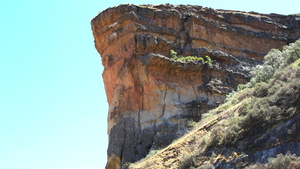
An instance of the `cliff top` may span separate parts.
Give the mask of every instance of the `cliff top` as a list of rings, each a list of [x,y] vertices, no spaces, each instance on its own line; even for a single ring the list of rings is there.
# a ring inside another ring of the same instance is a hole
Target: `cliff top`
[[[248,12],[244,11],[233,10],[215,9],[207,7],[195,5],[187,5],[177,4],[179,5],[174,4],[170,4],[166,3],[168,4],[143,4],[139,5],[131,4],[121,4],[117,6],[111,7],[99,12],[99,16],[102,13],[104,13],[109,10],[121,7],[137,7],[151,9],[160,11],[163,10],[171,11],[172,10],[176,10],[180,9],[190,13],[196,12],[197,13],[200,11],[213,11],[217,13],[230,13],[241,14],[245,14],[253,16],[287,16],[285,15],[274,13],[268,13],[270,14],[264,13],[260,13],[253,11]],[[300,16],[300,12],[299,14],[289,14],[292,15]],[[98,15],[94,17],[95,19]]]
[[[249,12],[233,10],[215,9],[210,8],[201,6],[193,5],[187,5],[159,4],[146,4],[142,5],[126,4],[120,4],[120,5],[108,8],[102,11],[96,16],[92,19],[92,21],[98,17],[106,14],[113,10],[115,12],[122,13],[132,11],[136,11],[137,9],[144,10],[159,12],[164,11],[174,12],[178,12],[182,14],[195,15],[201,15],[204,13],[209,14],[213,13],[217,15],[222,15],[218,17],[220,18],[210,18],[212,19],[216,19],[220,20],[224,19],[226,20],[227,19],[221,16],[230,14],[234,15],[238,15],[238,17],[251,17],[260,18],[263,20],[268,20],[268,18],[274,20],[279,21],[280,19],[287,20],[284,18],[288,17],[292,17],[290,21],[295,20],[300,20],[300,13],[298,14],[283,15],[281,14],[271,13],[269,14],[259,13],[252,11]]]

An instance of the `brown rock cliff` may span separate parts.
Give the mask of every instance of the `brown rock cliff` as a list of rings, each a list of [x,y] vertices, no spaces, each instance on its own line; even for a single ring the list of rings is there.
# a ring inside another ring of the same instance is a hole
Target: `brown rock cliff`
[[[266,53],[273,48],[282,48],[282,46],[294,41],[300,37],[300,27],[299,16],[293,15],[288,16],[273,14],[246,13],[237,11],[215,10],[199,6],[147,5],[142,6],[128,5],[121,5],[103,11],[91,21],[96,48],[102,57],[104,69],[103,76],[109,109],[108,116],[108,128],[109,140],[107,169],[121,168],[122,164],[136,161],[144,157],[151,150],[162,148],[169,144],[175,139],[183,135],[187,130],[187,124],[189,120],[200,121],[202,113],[214,108],[225,99],[225,95],[236,88],[238,84],[248,81],[248,72],[252,66],[260,63]],[[195,56],[199,57],[210,56],[213,65],[209,66],[201,62],[183,62],[170,59],[170,50],[176,51],[179,57],[190,56]]]

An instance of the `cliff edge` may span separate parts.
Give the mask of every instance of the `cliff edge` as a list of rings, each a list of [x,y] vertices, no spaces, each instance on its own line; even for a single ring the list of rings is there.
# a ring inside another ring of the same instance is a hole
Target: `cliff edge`
[[[103,76],[109,109],[108,116],[108,132],[109,136],[108,161],[106,168],[117,169],[127,162],[134,162],[144,157],[152,150],[164,148],[177,138],[181,137],[188,129],[188,121],[201,121],[201,115],[214,108],[224,101],[225,95],[235,89],[238,84],[245,83],[249,80],[248,74],[252,66],[262,63],[263,57],[270,49],[275,48],[281,49],[285,45],[294,41],[300,37],[300,27],[299,16],[293,15],[262,14],[223,10],[216,10],[199,6],[167,5],[122,5],[104,10],[91,21],[92,29],[96,48],[101,56],[104,69]],[[212,61],[210,65],[200,61],[179,61],[170,55],[171,50],[177,52],[177,57],[193,56],[199,58],[209,56]]]

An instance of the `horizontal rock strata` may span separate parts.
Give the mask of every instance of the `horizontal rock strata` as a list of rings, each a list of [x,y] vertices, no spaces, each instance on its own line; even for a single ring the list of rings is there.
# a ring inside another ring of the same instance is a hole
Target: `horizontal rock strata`
[[[300,37],[300,17],[295,15],[288,16],[273,14],[268,15],[255,13],[248,13],[236,11],[216,10],[199,6],[188,6],[180,5],[176,6],[168,5],[146,5],[142,6],[130,5],[122,5],[104,10],[91,21],[96,48],[101,55],[104,68],[103,76],[109,109],[108,116],[108,128],[109,140],[107,168],[114,169],[121,168],[124,163],[136,161],[146,156],[149,151],[162,148],[169,144],[175,139],[183,135],[187,130],[187,125],[190,120],[199,121],[202,114],[217,106],[225,99],[225,95],[236,88],[238,84],[248,81],[248,74],[252,66],[260,64],[264,56],[271,48],[281,48],[288,43],[293,42]],[[170,55],[170,50],[177,51],[178,57],[193,56],[200,57],[209,56],[212,60],[212,66],[198,61],[185,62],[173,60]]]

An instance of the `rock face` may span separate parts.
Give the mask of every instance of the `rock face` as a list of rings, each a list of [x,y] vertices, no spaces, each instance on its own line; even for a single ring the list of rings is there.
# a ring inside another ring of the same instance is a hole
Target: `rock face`
[[[175,139],[187,132],[187,124],[189,120],[199,121],[202,114],[217,106],[225,99],[225,95],[236,88],[238,84],[248,81],[248,74],[251,66],[259,64],[267,52],[273,48],[282,48],[282,46],[294,41],[300,37],[300,27],[299,16],[293,15],[286,16],[274,14],[270,15],[235,11],[215,10],[198,6],[148,5],[143,6],[123,5],[107,9],[94,18],[91,23],[96,47],[102,58],[102,63],[105,68],[103,74],[107,99],[109,105],[108,122],[109,145],[108,150],[108,162],[106,168],[117,169],[127,162],[134,162],[146,156],[149,151],[165,147]],[[185,62],[172,59],[170,55],[170,50],[176,51],[179,57],[192,56],[200,57],[209,56],[212,60],[212,66],[198,61]]]

